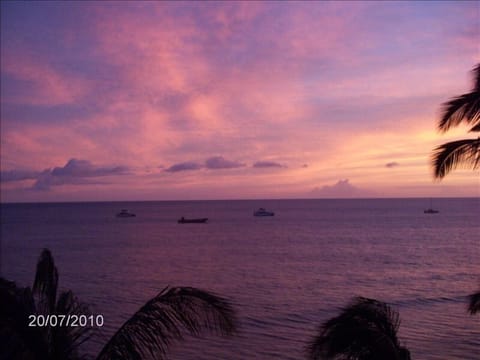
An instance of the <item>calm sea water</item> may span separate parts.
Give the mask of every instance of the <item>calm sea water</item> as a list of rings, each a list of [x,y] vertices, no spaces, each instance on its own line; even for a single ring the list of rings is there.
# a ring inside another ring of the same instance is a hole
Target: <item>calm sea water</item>
[[[170,353],[172,359],[303,359],[306,343],[314,336],[317,326],[334,315],[354,296],[371,297],[388,302],[399,311],[401,319],[400,338],[411,351],[413,359],[480,359],[480,316],[467,315],[465,296],[480,288],[480,199],[434,199],[433,204],[441,213],[427,216],[422,210],[430,205],[427,199],[378,199],[373,200],[293,200],[97,203],[5,204],[1,206],[2,275],[24,286],[32,284],[36,262],[42,248],[47,247],[52,250],[60,275],[60,288],[71,289],[97,313],[105,316],[104,332],[85,350],[94,354],[114,331],[145,302],[166,286],[193,286],[214,292],[233,300],[241,322],[239,335],[229,338],[206,336],[202,339],[191,338],[173,347]],[[209,224],[177,224],[176,220],[181,217],[210,217]],[[276,211],[275,218],[255,218],[251,214],[259,206]],[[123,207],[138,215],[134,218],[118,218],[114,216]]]

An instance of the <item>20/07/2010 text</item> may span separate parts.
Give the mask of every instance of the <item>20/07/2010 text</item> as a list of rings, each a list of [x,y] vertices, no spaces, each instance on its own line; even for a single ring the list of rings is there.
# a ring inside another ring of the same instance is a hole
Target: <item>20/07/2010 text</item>
[[[88,326],[93,327],[102,327],[104,324],[104,319],[103,315],[74,315],[76,314],[65,315],[59,314],[37,315],[31,314],[33,315],[29,315],[29,327],[63,327],[61,326],[70,327],[84,327]]]

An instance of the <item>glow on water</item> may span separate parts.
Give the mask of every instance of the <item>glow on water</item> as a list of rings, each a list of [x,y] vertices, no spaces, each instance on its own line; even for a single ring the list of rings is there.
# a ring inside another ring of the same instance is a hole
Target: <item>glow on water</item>
[[[304,348],[319,324],[333,316],[354,296],[367,296],[388,302],[401,313],[400,338],[411,351],[413,359],[476,359],[480,346],[480,317],[467,315],[465,296],[480,288],[479,199],[434,199],[434,206],[440,210],[440,214],[426,215],[422,210],[430,205],[426,199],[383,199],[378,200],[295,200],[38,204],[2,204],[2,275],[24,286],[31,284],[37,259],[41,249],[47,247],[52,250],[60,273],[60,287],[71,289],[97,313],[105,314],[105,325],[102,335],[84,350],[94,354],[114,331],[147,300],[166,286],[193,286],[212,291],[232,300],[241,322],[239,333],[230,339],[206,335],[203,339],[190,338],[171,349],[170,359],[305,359]],[[181,217],[209,217],[209,224],[180,225],[175,221]],[[259,207],[275,210],[275,217],[257,218],[251,215]],[[119,219],[114,216],[123,207],[137,214],[135,218]]]

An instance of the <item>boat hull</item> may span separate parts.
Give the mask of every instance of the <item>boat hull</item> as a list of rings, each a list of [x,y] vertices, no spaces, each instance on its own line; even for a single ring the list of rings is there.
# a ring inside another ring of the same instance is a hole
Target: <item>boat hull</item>
[[[269,212],[265,213],[254,213],[254,216],[259,217],[265,217],[274,216],[274,213],[272,212]]]
[[[123,218],[135,217],[136,215],[133,213],[127,211],[129,210],[123,209],[118,213],[117,212],[116,217]]]
[[[206,223],[208,220],[208,218],[201,218],[197,219],[179,219],[178,222],[180,224],[197,223]]]
[[[261,217],[274,216],[274,212],[270,211],[268,211],[264,208],[259,208],[258,210],[254,211],[253,215],[259,217]]]

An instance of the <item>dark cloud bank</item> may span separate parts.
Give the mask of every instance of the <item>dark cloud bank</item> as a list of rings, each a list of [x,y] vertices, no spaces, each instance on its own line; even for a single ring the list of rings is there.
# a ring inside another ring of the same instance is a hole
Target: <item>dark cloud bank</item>
[[[239,162],[227,160],[225,159],[221,156],[215,156],[206,160],[205,164],[207,169],[227,169],[243,167],[246,165],[244,164]]]
[[[202,165],[194,162],[181,162],[183,163],[178,163],[171,166],[164,170],[167,172],[177,172],[193,170],[197,170],[202,168]]]
[[[191,161],[179,163],[172,165],[164,171],[171,172],[175,172],[204,169],[203,168],[212,170],[227,169],[231,169],[235,168],[244,167],[245,164],[235,161],[228,160],[221,156],[215,156],[207,159],[203,165],[199,163]]]
[[[70,184],[81,184],[100,183],[93,178],[96,178],[117,175],[124,175],[128,173],[128,168],[123,166],[108,167],[96,166],[86,160],[70,159],[64,167],[56,167],[52,169],[46,169],[42,172],[38,172],[22,170],[14,170],[6,171],[1,173],[1,181],[4,182],[26,180],[36,180],[32,187],[35,190],[48,190],[54,186]]]
[[[257,168],[281,168],[285,167],[284,165],[271,161],[258,161],[254,163],[252,167]]]

